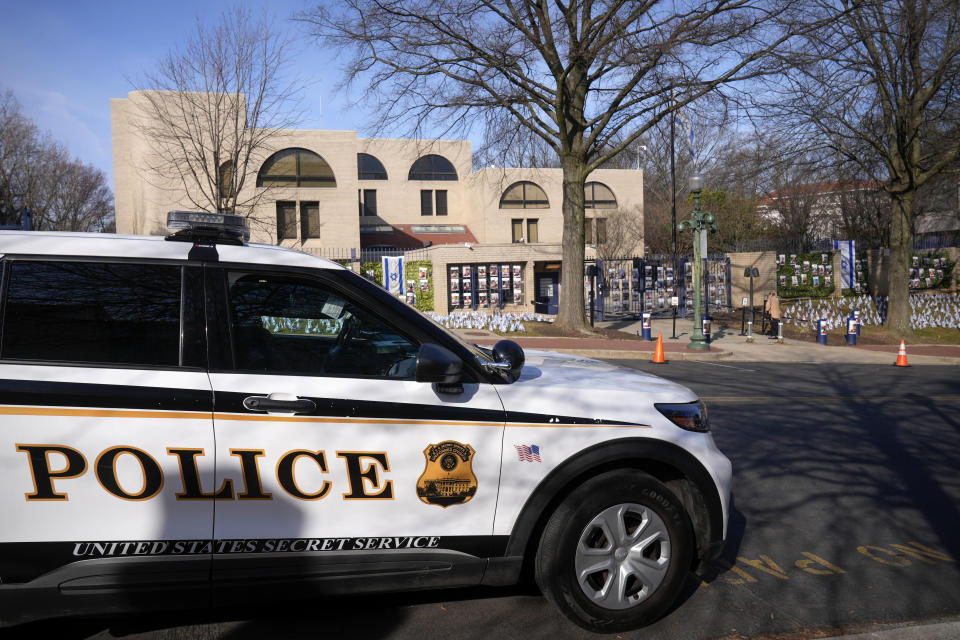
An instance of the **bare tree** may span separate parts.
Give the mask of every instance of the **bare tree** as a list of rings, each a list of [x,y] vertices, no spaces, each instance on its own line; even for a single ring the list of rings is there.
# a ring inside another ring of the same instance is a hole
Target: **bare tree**
[[[857,240],[857,247],[874,248],[889,245],[890,223],[890,198],[881,186],[871,180],[861,180],[849,179],[840,181],[845,187],[839,194],[839,225],[843,238]]]
[[[504,121],[532,133],[551,149],[563,170],[563,283],[578,283],[583,277],[584,239],[584,183],[588,175],[635,142],[676,108],[690,103],[724,85],[773,70],[762,54],[790,37],[777,20],[783,15],[772,0],[591,1],[501,0],[344,0],[335,7],[321,6],[300,16],[314,33],[333,47],[353,51],[346,81],[362,81],[377,109],[377,118],[382,127],[406,126],[417,132],[426,121],[467,130],[476,125],[502,136]],[[568,328],[585,329],[583,287],[566,286],[556,322]]]
[[[59,173],[56,186],[52,190],[46,215],[41,219],[53,229],[68,231],[113,231],[113,195],[106,183],[106,177],[102,171],[94,166],[72,161],[65,165]]]
[[[814,137],[846,160],[859,166],[864,173],[883,187],[890,199],[890,296],[886,327],[900,337],[911,334],[908,280],[912,242],[912,221],[918,189],[960,158],[960,9],[954,0],[825,0],[810,4],[808,11],[824,22],[822,27],[811,33],[800,50],[784,50],[785,55],[798,62],[796,70],[774,89],[779,110],[798,134]]]
[[[630,258],[642,247],[644,240],[644,220],[641,212],[619,208],[604,218],[605,233],[602,242],[598,241],[596,245],[597,256],[605,260]]]
[[[20,105],[11,91],[0,92],[0,224],[14,224],[20,222],[20,211],[25,208],[31,212],[33,227],[38,230],[101,231],[112,229],[113,219],[113,198],[104,173],[95,167],[70,158],[66,149],[41,132],[33,122],[21,113]]]
[[[279,130],[295,126],[299,117],[298,106],[303,86],[295,80],[287,80],[290,57],[289,42],[266,15],[254,16],[247,8],[237,7],[224,13],[216,26],[208,27],[197,20],[193,36],[166,56],[139,82],[142,98],[135,126],[151,144],[153,152],[145,173],[159,176],[163,186],[184,193],[194,207],[205,211],[228,212],[249,216],[267,194],[267,189],[243,189],[264,158]]]
[[[17,224],[20,220],[20,210],[25,207],[34,211],[40,203],[37,200],[39,193],[38,185],[43,174],[43,161],[50,143],[43,138],[35,124],[21,113],[21,106],[11,91],[7,90],[0,94],[0,224]]]
[[[810,250],[814,245],[815,238],[814,230],[817,217],[817,209],[820,205],[822,184],[818,183],[795,183],[782,186],[773,194],[770,206],[774,213],[773,223],[782,247],[787,251],[801,253]]]

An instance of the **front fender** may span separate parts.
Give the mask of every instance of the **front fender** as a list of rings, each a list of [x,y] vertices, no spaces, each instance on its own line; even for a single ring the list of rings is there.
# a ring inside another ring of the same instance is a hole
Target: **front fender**
[[[507,544],[506,556],[524,556],[537,544],[540,532],[550,514],[572,489],[591,476],[614,468],[634,468],[654,476],[677,493],[687,508],[697,542],[698,561],[719,552],[724,538],[723,506],[718,488],[706,468],[691,454],[677,445],[660,440],[637,438],[627,438],[600,443],[571,456],[548,474],[528,498],[515,522]]]

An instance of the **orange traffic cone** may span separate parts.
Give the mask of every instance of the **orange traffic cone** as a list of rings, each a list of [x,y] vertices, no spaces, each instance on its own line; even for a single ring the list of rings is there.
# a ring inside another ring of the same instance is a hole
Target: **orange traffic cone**
[[[905,346],[905,341],[901,339],[898,355],[894,366],[902,367],[906,367],[910,366],[908,363]]]
[[[653,359],[652,362],[655,363],[666,363],[664,357],[664,353],[662,333],[658,333],[658,336]]]

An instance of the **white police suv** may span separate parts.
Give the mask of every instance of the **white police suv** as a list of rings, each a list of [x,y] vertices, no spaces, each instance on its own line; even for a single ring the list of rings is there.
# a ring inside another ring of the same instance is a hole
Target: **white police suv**
[[[510,584],[532,574],[548,599],[577,624],[596,631],[622,630],[651,622],[672,604],[690,571],[718,554],[725,539],[732,467],[711,438],[705,407],[690,390],[658,378],[586,359],[523,351],[506,340],[490,350],[465,343],[378,287],[336,264],[279,247],[245,244],[242,222],[234,217],[172,212],[171,227],[181,229],[168,238],[0,231],[0,509],[0,624],[9,625],[44,617],[311,598],[331,594]]]

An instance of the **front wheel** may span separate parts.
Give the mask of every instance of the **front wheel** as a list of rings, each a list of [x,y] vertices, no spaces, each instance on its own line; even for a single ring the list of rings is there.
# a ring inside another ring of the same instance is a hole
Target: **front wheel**
[[[570,494],[553,513],[546,525],[537,552],[535,570],[536,580],[544,595],[575,623],[590,631],[611,632],[632,629],[653,622],[671,606],[682,588],[691,565],[693,538],[689,519],[679,499],[664,485],[653,477],[635,470],[616,470],[591,478]]]

